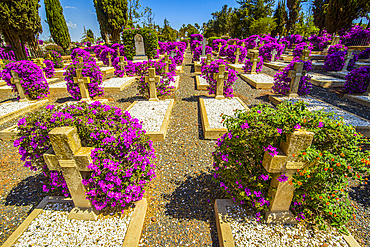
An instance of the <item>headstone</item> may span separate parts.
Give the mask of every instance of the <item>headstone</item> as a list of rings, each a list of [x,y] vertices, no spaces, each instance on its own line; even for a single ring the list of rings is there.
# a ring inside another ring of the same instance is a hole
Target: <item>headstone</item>
[[[288,77],[291,77],[290,87],[288,97],[298,97],[298,93],[299,84],[301,77],[305,75],[306,71],[303,70],[304,63],[302,62],[295,62],[294,65],[294,70],[290,70],[288,73]]]
[[[212,61],[212,55],[211,54],[207,54],[206,61],[206,65],[210,65]]]
[[[276,49],[273,49],[271,53],[272,55],[271,61],[274,62],[275,60],[275,56],[276,58],[277,53]]]
[[[207,43],[205,39],[203,39],[202,43],[201,41],[202,47],[202,56],[205,56],[206,45]]]
[[[117,57],[120,57],[120,51],[118,46],[117,49]]]
[[[224,81],[228,79],[228,71],[225,71],[225,65],[223,64],[219,66],[219,72],[216,74],[214,74],[214,78],[217,82],[216,87],[216,94],[215,99],[225,99],[225,98],[223,94],[224,85]]]
[[[255,39],[256,45],[255,47],[258,47],[259,46],[260,38],[258,37]]]
[[[135,43],[136,52],[136,56],[132,59],[135,60],[146,60],[148,59],[146,55],[145,54],[144,41],[142,35],[138,34],[137,33],[134,37]]]
[[[240,48],[238,47],[235,52],[236,57],[235,60],[235,64],[239,64],[239,56],[241,55]]]
[[[10,80],[11,82],[11,84],[15,84],[16,87],[20,98],[19,101],[22,102],[29,101],[29,99],[27,95],[26,96],[25,91],[20,82],[22,80],[19,77],[18,73],[11,71],[12,77]]]
[[[126,73],[125,68],[127,65],[127,60],[126,62],[123,56],[120,56],[119,59],[118,66],[120,66],[120,70],[124,72],[124,76],[122,77],[126,77]]]
[[[345,62],[344,66],[341,71],[342,72],[347,72],[348,65],[350,60],[353,59],[354,55],[353,57],[353,50],[348,50],[345,57]]]
[[[268,172],[276,174],[273,178],[270,185],[269,195],[272,199],[270,202],[269,210],[265,215],[267,223],[279,223],[288,224],[295,223],[295,218],[289,210],[294,191],[294,185],[289,183],[297,169],[303,169],[310,164],[302,161],[298,157],[299,152],[307,149],[312,144],[314,133],[305,131],[294,131],[293,133],[286,135],[286,141],[281,141],[279,152],[276,156],[271,156],[267,150],[264,154],[262,164]],[[281,182],[278,179],[281,175],[285,175],[289,181]]]
[[[340,43],[340,36],[335,36],[332,38],[332,42],[331,45],[335,45]]]
[[[5,69],[5,65],[2,59],[0,59],[0,70],[1,70]]]
[[[169,56],[167,55],[166,54],[163,61],[165,64],[165,72],[168,73],[169,71],[169,65],[171,64],[171,60],[169,60]]]
[[[260,52],[256,51],[251,54],[253,54],[252,61],[252,66],[250,74],[256,74],[257,62],[258,64],[259,57],[259,53]]]
[[[83,64],[83,58],[82,57],[78,57],[78,62],[81,64]]]
[[[300,59],[304,61],[308,61],[309,60],[310,52],[308,48],[306,47],[305,47],[300,58]]]
[[[80,91],[81,97],[81,101],[90,101],[91,99],[89,95],[88,89],[87,88],[87,84],[91,83],[90,82],[90,78],[88,77],[82,77],[82,70],[80,69],[76,69],[76,73],[77,77],[74,77],[74,83],[77,84],[78,84]]]
[[[56,127],[48,133],[53,149],[49,149],[43,156],[49,170],[54,171],[61,171],[66,182],[75,207],[68,216],[69,219],[86,220],[97,220],[96,210],[92,206],[91,202],[86,198],[85,191],[85,187],[82,182],[82,180],[90,170],[87,166],[92,163],[91,152],[94,148],[86,147],[81,147],[81,141],[77,131],[76,127]]]
[[[154,68],[150,68],[148,69],[149,75],[145,77],[145,82],[148,83],[149,83],[149,101],[159,101],[159,99],[157,97],[157,95],[156,84],[159,83],[160,79],[160,76],[157,76]]]
[[[108,66],[111,67],[112,66],[111,55],[109,51],[107,56],[108,58]]]

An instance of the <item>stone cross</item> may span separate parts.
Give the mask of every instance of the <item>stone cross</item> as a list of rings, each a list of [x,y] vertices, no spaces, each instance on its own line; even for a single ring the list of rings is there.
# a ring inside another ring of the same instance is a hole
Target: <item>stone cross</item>
[[[92,206],[91,202],[86,198],[85,191],[85,187],[82,182],[82,179],[86,177],[91,170],[87,166],[92,163],[91,152],[94,148],[88,147],[82,147],[80,138],[75,127],[58,127],[53,129],[48,133],[52,146],[43,156],[49,170],[54,171],[61,171],[66,182],[75,207],[68,216],[68,219],[87,220],[97,220],[97,211]]]
[[[5,69],[5,65],[2,59],[0,59],[0,70],[1,70]]]
[[[225,98],[223,94],[224,85],[224,81],[228,79],[228,71],[225,71],[225,65],[223,64],[219,66],[219,72],[216,74],[214,74],[214,78],[217,82],[216,89],[216,94],[215,99],[225,99]]]
[[[342,72],[347,72],[348,65],[350,60],[353,59],[354,55],[353,57],[353,50],[351,50],[349,49],[346,54],[345,58],[345,62],[344,66],[341,71]]]
[[[241,55],[240,48],[238,47],[235,52],[236,57],[235,60],[235,64],[239,64],[239,56]]]
[[[206,61],[206,65],[210,65],[212,61],[212,54],[207,54]]]
[[[202,43],[201,41],[202,47],[202,55],[205,56],[206,46],[207,43],[205,39],[203,39]]]
[[[78,62],[81,64],[83,64],[83,58],[82,57],[78,57]]]
[[[119,59],[118,66],[120,66],[120,70],[123,71],[124,75],[123,77],[126,77],[126,73],[125,68],[127,64],[127,60],[126,62],[123,56],[119,56]]]
[[[271,53],[272,55],[271,61],[273,61],[271,62],[275,61],[275,56],[276,58],[277,53],[276,49],[273,49]]]
[[[339,44],[340,40],[340,36],[335,36],[332,38],[332,42],[331,45],[334,45]]]
[[[302,62],[295,62],[294,65],[294,70],[290,70],[288,73],[288,77],[292,78],[291,79],[289,92],[288,97],[298,97],[297,91],[298,93],[299,84],[301,77],[305,75],[306,71],[303,70],[304,63]]]
[[[169,60],[169,56],[167,55],[166,54],[164,58],[165,68],[165,72],[168,73],[169,71],[169,65],[171,64],[171,60]]]
[[[272,199],[270,202],[269,210],[266,214],[266,219],[267,223],[278,223],[289,224],[296,223],[295,218],[289,210],[294,191],[294,185],[289,183],[297,169],[303,169],[310,164],[302,161],[298,157],[299,152],[307,149],[312,144],[314,133],[300,130],[286,135],[286,141],[282,141],[278,150],[278,154],[272,157],[267,150],[266,153],[265,151],[262,163],[263,167],[270,173],[275,173],[276,175],[272,179],[269,190],[269,195]],[[282,182],[277,180],[283,173],[288,179],[288,181]]]
[[[19,101],[22,102],[29,101],[29,99],[27,95],[26,96],[25,91],[23,87],[20,82],[22,80],[19,77],[18,73],[11,71],[12,77],[10,80],[11,82],[11,84],[15,84],[17,90],[20,98]]]
[[[308,61],[309,60],[310,52],[308,48],[306,47],[305,47],[300,58],[300,59],[304,61]]]
[[[42,68],[42,69],[46,67],[47,66],[43,63],[44,61],[44,59],[42,58],[37,58],[34,60],[37,65],[41,68]]]
[[[256,74],[257,62],[258,64],[259,57],[259,53],[260,52],[256,51],[251,54],[253,54],[252,63],[252,67],[250,73],[251,74]]]
[[[111,55],[109,51],[107,57],[108,57],[108,61],[109,63],[108,64],[110,68],[112,66]]]
[[[82,77],[81,72],[83,71],[80,69],[76,69],[76,73],[77,77],[74,77],[74,83],[77,84],[78,84],[80,91],[81,97],[81,101],[90,101],[91,99],[89,95],[88,89],[87,88],[87,84],[91,83],[90,82],[90,78],[88,77]]]
[[[47,60],[52,60],[52,58],[49,52],[47,55]]]
[[[260,40],[260,38],[258,36],[255,40],[256,44],[256,47],[258,47]]]
[[[148,83],[149,83],[149,101],[159,101],[159,99],[157,97],[157,95],[156,84],[159,83],[160,79],[160,76],[157,76],[154,68],[150,68],[148,69],[149,75],[145,77],[145,82]]]
[[[120,51],[118,46],[117,49],[117,57],[120,57]]]
[[[222,44],[220,43],[218,43],[218,53],[219,53],[222,46]]]

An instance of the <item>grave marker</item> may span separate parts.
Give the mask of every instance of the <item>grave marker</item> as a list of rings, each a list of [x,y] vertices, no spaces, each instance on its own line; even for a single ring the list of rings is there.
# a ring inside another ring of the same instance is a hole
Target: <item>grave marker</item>
[[[5,65],[2,59],[0,59],[0,70],[1,70],[5,69]]]
[[[88,89],[87,88],[87,84],[91,83],[90,82],[90,78],[88,77],[82,77],[81,73],[82,71],[82,69],[76,69],[76,73],[77,77],[74,77],[74,83],[77,84],[78,84],[80,91],[81,97],[81,101],[90,101],[91,99],[89,95]]]
[[[203,39],[202,43],[201,41],[202,47],[202,56],[205,56],[206,45],[207,43],[205,39]]]
[[[148,69],[149,75],[145,77],[145,82],[148,83],[149,83],[149,97],[150,95],[149,101],[159,101],[159,98],[158,100],[157,95],[156,84],[159,83],[160,79],[160,76],[157,76],[154,68],[150,68]]]
[[[11,82],[11,84],[15,84],[16,87],[20,98],[19,101],[22,102],[29,101],[29,99],[27,95],[26,96],[25,91],[23,87],[20,83],[21,79],[19,77],[18,73],[11,71],[12,77],[10,80]]]
[[[277,53],[276,49],[273,49],[271,53],[272,55],[271,61],[274,62],[275,60],[275,56],[276,58]]]
[[[68,214],[68,219],[87,220],[97,220],[96,210],[92,206],[91,202],[86,198],[85,191],[86,191],[82,181],[90,170],[87,166],[92,163],[91,152],[94,148],[88,147],[81,147],[81,141],[77,131],[76,127],[56,127],[48,133],[49,135],[53,150],[55,154],[53,154],[50,148],[43,156],[49,170],[54,171],[61,171],[66,182],[74,203],[75,208]]]
[[[50,54],[51,53],[48,53],[46,58],[48,59],[46,60],[51,60],[52,62],[52,58]]]
[[[298,93],[299,84],[301,77],[305,75],[306,71],[303,70],[304,63],[302,62],[295,62],[294,65],[294,70],[290,70],[288,73],[288,77],[291,77],[290,87],[288,97],[298,97],[297,91]]]
[[[117,57],[120,57],[120,51],[118,46],[117,49]]]
[[[239,64],[239,56],[241,55],[240,48],[238,47],[235,52],[236,57],[235,60],[235,64]]]
[[[211,54],[207,54],[206,61],[206,65],[210,65],[212,61],[212,55]]]
[[[353,50],[349,49],[346,54],[345,58],[345,62],[344,66],[341,71],[342,72],[347,72],[348,65],[350,60],[353,59],[354,55],[353,57]]]
[[[309,60],[310,52],[308,48],[306,47],[305,47],[301,56],[300,59],[304,61],[308,61]]]
[[[301,162],[298,158],[299,152],[304,150],[311,146],[314,137],[314,133],[305,131],[294,131],[294,132],[286,136],[286,141],[281,141],[279,154],[275,156],[271,156],[267,150],[264,154],[262,164],[269,173],[273,173],[277,174],[273,178],[270,185],[269,194],[272,199],[270,202],[269,210],[265,215],[267,223],[289,223],[287,224],[295,223],[295,218],[289,210],[294,191],[294,185],[289,183],[297,169],[303,169],[309,163]],[[289,180],[281,183],[277,179],[284,174]]]
[[[258,47],[259,46],[260,38],[258,37],[255,39],[256,45],[255,47]]]
[[[126,73],[125,68],[127,65],[127,60],[126,62],[123,56],[119,56],[119,59],[118,66],[120,66],[120,70],[124,72],[124,76],[122,77],[126,77]]]
[[[218,55],[220,52],[220,50],[222,46],[221,43],[218,43]]]
[[[228,71],[225,71],[225,65],[223,64],[219,66],[219,72],[216,74],[214,74],[214,79],[217,80],[216,90],[216,94],[215,99],[225,99],[224,95],[223,94],[224,85],[224,81],[228,79]]]
[[[165,72],[168,73],[169,71],[169,65],[171,64],[171,60],[169,60],[169,56],[167,55],[166,54],[164,58],[165,68]]]
[[[107,56],[108,58],[108,66],[111,67],[112,66],[111,55],[109,51]]]
[[[145,54],[144,40],[143,39],[142,35],[138,34],[137,33],[134,37],[135,42],[136,54],[133,60],[137,60],[148,59],[148,58]]]
[[[259,52],[257,51],[255,51],[251,54],[253,54],[252,62],[252,66],[250,74],[256,74],[257,63],[259,58]]]

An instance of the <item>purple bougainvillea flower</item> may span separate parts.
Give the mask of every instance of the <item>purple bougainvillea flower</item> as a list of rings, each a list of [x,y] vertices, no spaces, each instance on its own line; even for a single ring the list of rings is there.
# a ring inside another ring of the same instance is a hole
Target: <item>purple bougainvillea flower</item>
[[[288,177],[284,174],[283,174],[279,176],[277,180],[280,182],[284,182],[288,181]]]
[[[277,132],[280,134],[282,134],[282,129],[277,128]]]
[[[318,128],[322,128],[324,126],[323,122],[319,122],[318,127]]]
[[[300,127],[302,126],[297,123],[294,127],[294,129],[298,130],[298,129],[302,128]]]

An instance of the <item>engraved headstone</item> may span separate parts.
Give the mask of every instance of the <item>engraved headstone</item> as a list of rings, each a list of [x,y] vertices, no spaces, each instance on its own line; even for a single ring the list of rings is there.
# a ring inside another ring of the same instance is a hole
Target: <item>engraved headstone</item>
[[[149,101],[159,101],[159,99],[157,97],[157,95],[156,84],[159,83],[160,79],[160,76],[157,76],[154,68],[150,68],[148,69],[149,75],[145,77],[145,82],[148,83],[149,83]]]
[[[29,101],[29,99],[28,95],[25,94],[25,91],[23,87],[20,82],[22,80],[19,77],[18,73],[11,71],[12,77],[10,80],[11,82],[11,84],[15,84],[16,87],[20,98],[19,101],[22,102]]]
[[[146,55],[145,54],[144,41],[142,35],[138,34],[137,33],[134,37],[135,43],[135,47],[136,55],[133,60],[146,60],[148,59]]]
[[[81,101],[90,101],[91,99],[89,95],[88,89],[86,85],[90,83],[90,77],[82,77],[82,70],[80,69],[76,69],[76,77],[73,77],[75,85],[76,84],[78,84],[80,91],[81,97]]]
[[[224,90],[224,81],[228,79],[228,71],[225,71],[225,65],[223,64],[219,66],[219,72],[215,74],[214,73],[214,78],[217,82],[216,87],[216,94],[215,99],[225,99],[225,98],[223,94]]]
[[[272,55],[271,61],[274,62],[276,57],[277,53],[276,49],[273,49],[271,53]]]
[[[303,70],[304,63],[302,62],[295,62],[294,65],[294,70],[290,70],[288,73],[288,77],[292,78],[291,79],[289,92],[288,96],[291,97],[298,97],[298,91],[300,79],[306,74],[306,71]]]

